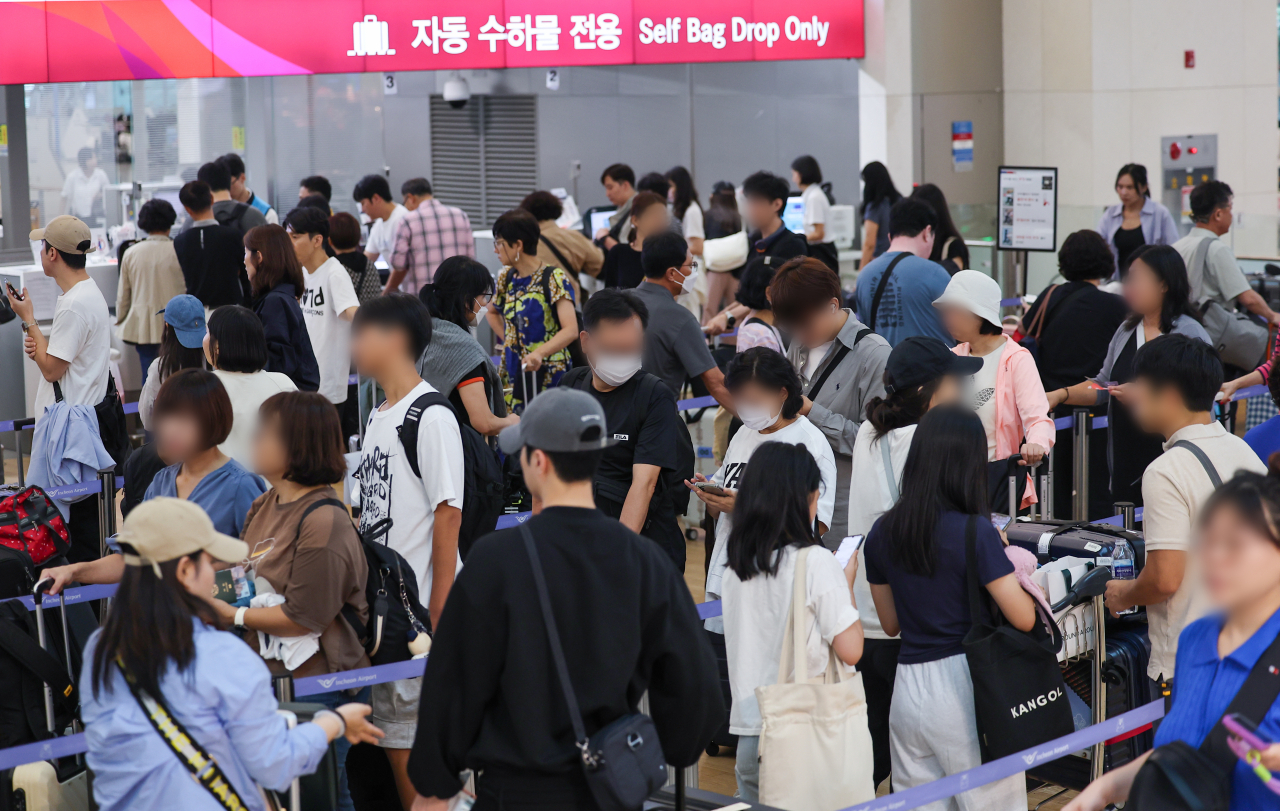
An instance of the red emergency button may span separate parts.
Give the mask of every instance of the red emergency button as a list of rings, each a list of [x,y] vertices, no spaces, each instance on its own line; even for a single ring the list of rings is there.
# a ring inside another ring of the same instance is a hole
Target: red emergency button
[[[1181,157],[1182,150],[1178,142],[1174,142],[1170,144],[1169,151],[1170,160],[1177,160]]]

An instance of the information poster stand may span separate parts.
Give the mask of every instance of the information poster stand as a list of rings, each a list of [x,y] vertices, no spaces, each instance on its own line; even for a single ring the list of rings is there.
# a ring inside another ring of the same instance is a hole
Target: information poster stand
[[[1027,293],[1027,252],[1054,252],[1057,248],[1056,240],[1058,171],[1056,167],[1034,167],[1000,166],[998,171],[996,241],[997,250],[1014,252],[1016,288],[1005,292],[1020,295]]]

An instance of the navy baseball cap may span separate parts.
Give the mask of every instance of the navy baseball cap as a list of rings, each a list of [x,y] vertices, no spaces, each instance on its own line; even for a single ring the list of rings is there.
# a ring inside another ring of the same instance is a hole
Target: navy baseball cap
[[[158,314],[163,314],[165,322],[173,328],[182,346],[189,349],[201,348],[207,331],[203,304],[200,300],[190,294],[182,294],[172,298]]]
[[[889,393],[907,391],[947,375],[972,375],[981,370],[983,363],[981,358],[960,356],[951,351],[942,341],[932,337],[912,336],[899,343],[891,352],[886,364],[886,389]]]

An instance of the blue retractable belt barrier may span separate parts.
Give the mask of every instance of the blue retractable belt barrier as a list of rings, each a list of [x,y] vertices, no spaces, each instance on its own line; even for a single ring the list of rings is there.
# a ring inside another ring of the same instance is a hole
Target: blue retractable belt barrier
[[[1020,297],[1010,298],[1001,300],[1000,305],[1002,307],[1014,307],[1019,306],[1023,303],[1023,299]]]
[[[680,411],[686,411],[718,406],[718,403],[713,396],[706,396],[704,397],[693,398],[677,401],[677,409]]]
[[[422,677],[427,659],[423,658],[363,668],[343,672],[293,679],[294,695],[300,697],[326,692],[356,688],[369,685],[397,681],[405,679]]]

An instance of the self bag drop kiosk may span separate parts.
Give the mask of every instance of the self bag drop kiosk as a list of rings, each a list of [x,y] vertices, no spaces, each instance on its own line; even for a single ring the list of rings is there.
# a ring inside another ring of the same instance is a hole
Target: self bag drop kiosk
[[[1183,236],[1191,230],[1189,196],[1191,190],[1197,185],[1216,178],[1217,152],[1217,134],[1202,135],[1168,136],[1161,138],[1162,184],[1159,199],[1173,215]]]

